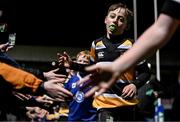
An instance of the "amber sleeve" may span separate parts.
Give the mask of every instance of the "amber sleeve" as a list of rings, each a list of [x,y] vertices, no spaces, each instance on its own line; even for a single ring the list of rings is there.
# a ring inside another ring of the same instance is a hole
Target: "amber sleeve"
[[[7,82],[11,85],[12,85],[13,89],[19,90],[22,89],[27,89],[28,91],[30,90],[32,92],[36,92],[36,91],[42,82],[42,80],[41,80],[34,76],[34,75],[22,70],[9,65],[4,63],[0,62],[0,76]]]

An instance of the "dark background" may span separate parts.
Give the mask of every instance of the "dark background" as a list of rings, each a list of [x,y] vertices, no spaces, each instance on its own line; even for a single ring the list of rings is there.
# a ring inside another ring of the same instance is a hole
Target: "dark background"
[[[125,1],[117,0],[80,0],[82,1],[74,0],[63,0],[59,1],[57,0],[37,1],[33,0],[29,1],[14,1],[7,0],[1,5],[7,10],[8,20],[11,26],[12,30],[17,32],[17,40],[16,44],[23,45],[39,45],[58,46],[90,47],[92,40],[98,38],[104,34],[105,32],[104,18],[106,14],[108,8],[110,4],[115,3],[120,1],[126,3],[131,10],[133,10],[133,0],[123,0]],[[137,0],[138,10],[138,14],[137,12],[138,18],[138,36],[148,27],[154,22],[154,17],[153,0]],[[174,49],[174,45],[180,44],[178,40],[174,38],[168,46],[168,50],[170,46],[170,48]],[[162,6],[164,0],[158,0],[159,11]],[[133,25],[129,33],[129,37],[133,38]]]

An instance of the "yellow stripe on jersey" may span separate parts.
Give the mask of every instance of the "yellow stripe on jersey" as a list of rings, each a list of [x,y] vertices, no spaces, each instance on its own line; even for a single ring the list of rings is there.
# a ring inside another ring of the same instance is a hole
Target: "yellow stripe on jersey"
[[[102,47],[100,46],[104,47],[104,45],[102,41],[98,41],[100,42],[97,42],[95,46],[98,47]]]
[[[132,46],[133,45],[132,42],[133,41],[127,40],[123,43],[122,42],[123,45],[128,46]]]
[[[135,105],[139,103],[139,100],[136,98],[134,98],[130,100],[126,100],[121,97],[120,97],[115,94],[109,94],[105,93],[101,95],[96,97],[93,102],[93,107],[98,108],[98,109],[101,108],[112,108],[124,106],[128,106]]]
[[[130,49],[132,47],[133,43],[129,40],[125,40],[122,44],[117,47],[120,49]]]

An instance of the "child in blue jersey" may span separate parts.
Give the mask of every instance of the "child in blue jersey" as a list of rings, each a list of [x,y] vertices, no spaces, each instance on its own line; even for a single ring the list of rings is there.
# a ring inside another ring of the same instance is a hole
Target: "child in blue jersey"
[[[69,102],[69,108],[68,121],[91,121],[96,121],[96,108],[93,108],[92,105],[93,98],[89,97],[90,98],[86,98],[82,101],[76,101],[74,98],[73,100]],[[81,90],[76,84],[81,78],[82,77],[83,77],[86,75],[82,72],[77,72],[77,74],[73,75],[69,80],[66,84],[65,82],[65,88],[70,91],[73,95],[74,96],[75,96],[77,92]],[[89,64],[90,62],[90,56],[89,51],[85,51],[78,52],[76,62],[82,64]],[[87,88],[86,90],[83,90],[83,92],[86,92]]]

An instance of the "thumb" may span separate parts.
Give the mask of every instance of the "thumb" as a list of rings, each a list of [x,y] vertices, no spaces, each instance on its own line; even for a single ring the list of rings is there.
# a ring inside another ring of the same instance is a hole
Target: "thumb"
[[[60,69],[58,67],[57,69],[51,70],[51,71],[55,73],[56,72]]]
[[[6,51],[6,52],[13,48],[15,46],[7,46]]]
[[[54,79],[52,80],[46,81],[49,82],[57,84],[55,83],[61,83],[62,81],[58,79]]]

